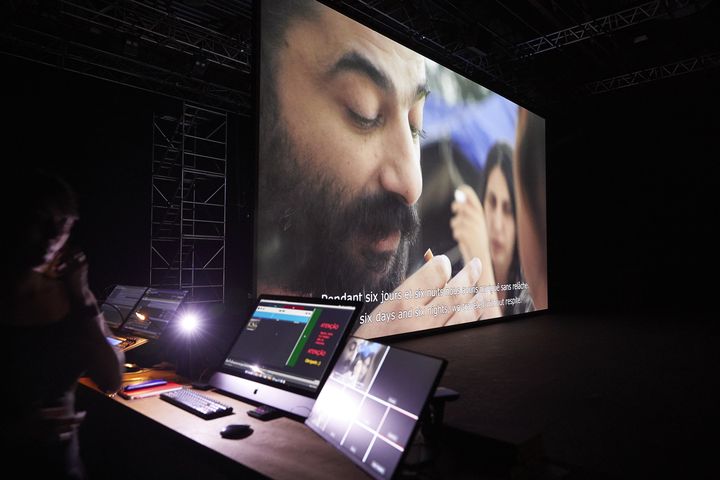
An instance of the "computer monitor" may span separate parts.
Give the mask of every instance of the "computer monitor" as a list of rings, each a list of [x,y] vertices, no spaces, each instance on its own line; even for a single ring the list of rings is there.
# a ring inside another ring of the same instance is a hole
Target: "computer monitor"
[[[393,477],[404,457],[419,425],[420,418],[446,367],[446,360],[393,347],[352,336],[321,391],[305,424],[376,479],[389,479]]]
[[[231,347],[218,371],[212,376],[209,383],[214,387],[235,396],[275,408],[302,418],[307,417],[318,393],[357,319],[363,306],[363,302],[274,295],[260,295],[246,324]]]
[[[149,287],[131,312],[122,328],[123,333],[140,336],[146,338],[155,339],[159,338],[168,325],[177,316],[180,307],[188,294],[188,290],[178,290],[164,289]]]
[[[104,315],[106,323],[110,328],[115,329],[120,328],[140,301],[147,290],[147,286],[118,285],[114,286],[112,290],[102,303],[100,307]]]

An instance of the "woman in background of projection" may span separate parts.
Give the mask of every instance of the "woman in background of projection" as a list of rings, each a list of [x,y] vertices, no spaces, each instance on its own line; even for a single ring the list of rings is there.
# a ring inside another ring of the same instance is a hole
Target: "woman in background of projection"
[[[484,181],[480,188],[481,201],[473,188],[467,185],[459,186],[452,209],[451,227],[465,262],[475,256],[481,259],[484,265],[492,265],[494,283],[502,287],[497,293],[498,299],[505,300],[502,310],[504,316],[533,310],[532,302],[525,289],[516,290],[511,287],[523,281],[520,265],[515,214],[516,210],[512,164],[513,149],[509,144],[499,141],[494,144],[489,151],[486,159]],[[502,285],[511,285],[507,291],[503,289]]]

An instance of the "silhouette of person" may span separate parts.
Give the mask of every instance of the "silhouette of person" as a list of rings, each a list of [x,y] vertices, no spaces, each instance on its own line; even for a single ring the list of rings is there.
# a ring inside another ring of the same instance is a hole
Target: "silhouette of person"
[[[74,191],[61,179],[43,171],[26,171],[12,176],[15,186],[9,218],[10,227],[2,239],[2,250],[7,268],[3,278],[2,294],[5,311],[1,319],[6,340],[2,352],[5,369],[2,390],[4,401],[2,428],[3,444],[11,463],[3,468],[35,478],[84,478],[85,474],[79,451],[78,428],[85,414],[75,410],[75,390],[80,377],[87,375],[105,392],[114,392],[121,384],[124,357],[122,352],[113,348],[106,339],[109,332],[88,283],[88,265],[84,253],[66,248],[72,228],[79,216]]]

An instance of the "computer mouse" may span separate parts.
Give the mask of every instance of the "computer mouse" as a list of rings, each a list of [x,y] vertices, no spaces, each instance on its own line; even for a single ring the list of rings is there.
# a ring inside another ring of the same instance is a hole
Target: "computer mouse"
[[[221,430],[220,434],[223,438],[234,439],[239,439],[244,438],[250,435],[254,430],[247,424],[229,424]]]

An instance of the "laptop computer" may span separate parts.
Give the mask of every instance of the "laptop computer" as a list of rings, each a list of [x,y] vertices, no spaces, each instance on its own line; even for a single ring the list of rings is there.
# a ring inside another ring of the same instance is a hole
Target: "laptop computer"
[[[151,287],[143,287],[123,285],[116,285],[100,307],[105,316],[106,321],[113,334],[107,338],[108,342],[124,351],[129,351],[160,337],[177,315],[181,306],[188,294],[188,290],[163,289]]]
[[[368,474],[378,480],[395,478],[419,427],[421,417],[447,365],[446,360],[351,336],[321,391],[305,423],[312,430],[349,458]]]
[[[119,331],[144,295],[148,288],[145,286],[139,286],[118,284],[113,286],[110,292],[100,305],[100,308],[104,315],[105,321],[113,334],[106,337],[110,344],[119,348],[124,351],[128,351],[141,345],[147,343],[147,339],[130,335],[122,335]]]

